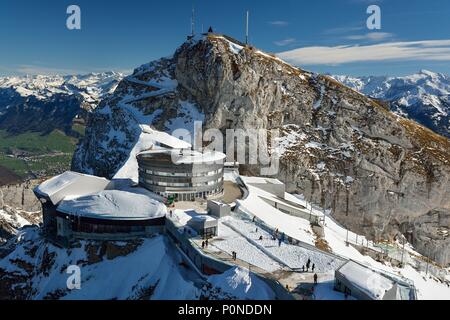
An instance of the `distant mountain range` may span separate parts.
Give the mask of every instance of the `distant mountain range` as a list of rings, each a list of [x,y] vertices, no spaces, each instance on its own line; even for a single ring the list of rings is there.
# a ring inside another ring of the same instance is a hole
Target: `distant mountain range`
[[[0,77],[0,129],[5,129],[12,133],[20,133],[28,131],[36,131],[44,133],[50,132],[54,129],[60,129],[66,132],[70,131],[72,120],[77,117],[85,118],[87,112],[92,111],[105,96],[113,92],[124,75],[116,72],[105,72],[82,75],[56,76],[46,76]],[[440,134],[450,138],[450,77],[444,74],[423,70],[415,74],[402,77],[373,76],[355,77],[340,75],[332,75],[334,79],[370,97],[388,102],[392,111],[417,122]]]
[[[444,74],[423,70],[418,73],[409,76],[399,77],[370,76],[366,77],[333,76],[336,80],[368,96],[389,102],[391,110],[396,113],[414,120],[419,123],[442,135],[450,138],[450,77]]]
[[[101,99],[113,92],[124,75],[114,72],[106,72],[104,73],[92,73],[85,75],[55,76],[48,76],[0,77],[0,129],[6,130],[10,133],[17,134],[29,131],[41,132],[45,134],[57,129],[70,133],[74,118],[84,118],[87,112],[93,110]]]

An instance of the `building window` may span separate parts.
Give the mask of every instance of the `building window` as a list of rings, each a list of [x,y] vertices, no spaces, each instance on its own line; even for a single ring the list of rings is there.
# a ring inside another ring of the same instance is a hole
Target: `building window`
[[[147,169],[144,172],[150,175],[168,177],[194,177],[213,176],[222,173],[223,169],[221,167],[220,169],[212,171],[197,173],[175,172],[168,172],[158,171]]]

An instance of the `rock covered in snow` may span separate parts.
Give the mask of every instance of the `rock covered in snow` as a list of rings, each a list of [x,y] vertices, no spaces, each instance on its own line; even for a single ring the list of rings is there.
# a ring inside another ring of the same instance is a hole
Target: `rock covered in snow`
[[[210,276],[208,280],[212,285],[231,295],[241,300],[271,300],[275,299],[275,295],[268,285],[247,269],[239,267],[234,267],[222,274]]]
[[[56,247],[42,239],[37,228],[29,228],[20,232],[17,237],[9,242],[4,246],[0,260],[0,299],[68,299],[72,300],[87,299],[103,300],[116,299],[199,299],[200,291],[191,280],[185,277],[187,273],[179,265],[181,260],[176,250],[172,249],[165,237],[159,236],[153,238],[122,242],[109,242],[81,241],[69,250]],[[69,276],[66,272],[69,265],[77,265],[81,271],[81,288],[73,290],[68,289],[67,282]]]

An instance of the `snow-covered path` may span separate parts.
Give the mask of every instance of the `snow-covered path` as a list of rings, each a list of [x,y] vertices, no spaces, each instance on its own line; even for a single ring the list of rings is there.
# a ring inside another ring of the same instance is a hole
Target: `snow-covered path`
[[[271,234],[260,228],[250,221],[230,217],[223,223],[234,228],[240,232],[245,237],[255,244],[259,249],[275,259],[276,261],[280,261],[285,265],[291,269],[301,269],[306,263],[309,258],[315,265],[315,272],[328,272],[336,270],[343,262],[343,261],[321,253],[317,251],[310,250],[296,245],[292,245],[284,242],[281,243],[277,240],[273,240]],[[262,235],[262,240],[259,239]]]
[[[252,244],[246,239],[225,225],[220,223],[219,230],[219,237],[210,242],[209,250],[213,250],[215,248],[220,251],[223,251],[227,253],[231,256],[234,250],[237,254],[237,258],[250,264],[256,266],[269,272],[273,272],[282,268],[282,266]]]

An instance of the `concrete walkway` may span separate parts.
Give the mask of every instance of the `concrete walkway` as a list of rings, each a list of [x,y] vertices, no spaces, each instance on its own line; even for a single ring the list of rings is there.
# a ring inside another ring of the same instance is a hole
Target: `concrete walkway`
[[[201,243],[202,245],[203,239],[191,239],[191,242],[195,243],[198,248],[206,254],[219,260],[244,268],[249,269],[253,272],[261,274],[267,274],[267,271],[242,260],[238,259],[234,260],[231,255],[226,252],[219,249],[212,244],[209,244],[208,248],[202,248]]]
[[[200,239],[190,239],[202,251],[206,254],[219,260],[241,267],[245,268],[264,277],[278,281],[283,287],[289,288],[289,290],[296,300],[313,300],[314,298],[313,290],[314,284],[314,273],[310,272],[303,272],[285,269],[281,269],[274,272],[268,272],[261,268],[239,259],[234,260],[230,254],[219,249],[210,243],[208,248],[202,248],[200,244],[204,241]],[[318,273],[318,282],[321,282],[321,279],[330,279],[330,273],[326,274]]]

